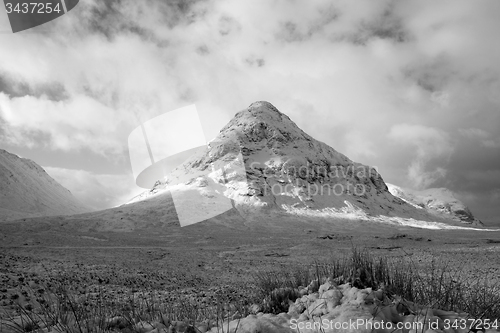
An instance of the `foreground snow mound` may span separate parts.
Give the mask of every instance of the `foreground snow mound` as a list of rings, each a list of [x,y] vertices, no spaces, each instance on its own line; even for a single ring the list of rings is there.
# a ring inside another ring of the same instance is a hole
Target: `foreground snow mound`
[[[374,291],[370,288],[358,289],[349,284],[337,285],[331,280],[321,285],[317,292],[307,292],[311,288],[305,288],[300,292],[303,296],[290,305],[288,313],[283,313],[276,315],[259,313],[240,319],[230,321],[223,324],[224,332],[253,333],[299,332],[303,333],[322,332],[340,332],[411,333],[423,332],[432,333],[463,333],[476,328],[466,313],[459,313],[430,308],[401,300],[392,301],[387,298],[382,290]],[[486,333],[499,332],[493,329],[486,329]],[[460,328],[465,321],[467,329]],[[219,332],[217,328],[213,328],[210,332]]]

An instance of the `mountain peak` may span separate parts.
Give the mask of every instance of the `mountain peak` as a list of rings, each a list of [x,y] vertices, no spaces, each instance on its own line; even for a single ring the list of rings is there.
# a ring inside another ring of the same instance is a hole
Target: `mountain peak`
[[[283,155],[282,149],[288,146],[293,146],[297,147],[307,145],[315,140],[299,128],[288,116],[281,112],[269,102],[263,101],[259,101],[253,103],[246,109],[237,113],[231,121],[222,129],[217,137],[211,141],[218,142],[224,142],[227,146],[238,142],[238,147],[241,148],[244,155],[251,150],[260,149],[266,147],[271,150],[271,154]]]
[[[225,190],[219,188],[213,192],[222,193],[232,200],[236,208],[247,207],[283,210],[299,208],[312,209],[354,209],[371,210],[377,214],[390,211],[393,199],[379,173],[374,168],[354,162],[328,145],[313,138],[300,129],[290,118],[268,102],[258,101],[236,114],[233,118],[208,145],[207,149],[193,156],[169,174],[166,181],[156,185],[155,194],[160,189],[185,184],[190,190],[199,185],[207,197],[216,197],[209,189],[224,184]],[[372,198],[379,195],[384,198],[380,203],[372,204]],[[221,179],[214,170],[218,169],[228,170]],[[346,201],[353,202],[346,206]]]
[[[268,102],[258,101],[236,114],[205,149],[196,153],[169,174],[150,191],[133,200],[137,202],[170,190],[181,226],[199,222],[229,210],[236,211],[244,218],[263,212],[277,212],[296,215],[377,220],[381,216],[387,217],[390,223],[398,224],[402,223],[398,218],[408,219],[411,224],[415,218],[421,221],[436,221],[436,217],[392,195],[376,168],[355,162],[326,144],[315,139],[300,129],[290,118]]]
[[[275,106],[270,103],[266,101],[258,101],[251,104],[247,109],[242,111],[236,115],[237,118],[240,113],[243,117],[246,116],[250,116],[263,121],[269,121],[278,122],[285,121],[292,122],[296,126],[287,115],[279,111]]]
[[[281,112],[272,104],[266,101],[258,101],[253,103],[247,108],[237,113],[233,118],[221,131],[222,132],[231,127],[238,127],[244,124],[248,125],[255,124],[265,123],[269,126],[278,127],[283,121],[295,129],[300,131],[297,125],[285,114]]]
[[[255,101],[257,102],[253,102],[248,108],[248,111],[271,111],[280,115],[283,115],[276,107],[269,102],[265,101]]]

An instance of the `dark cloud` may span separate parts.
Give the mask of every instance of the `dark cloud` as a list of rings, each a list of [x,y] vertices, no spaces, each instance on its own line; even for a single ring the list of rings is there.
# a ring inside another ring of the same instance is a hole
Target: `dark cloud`
[[[119,104],[119,92],[115,89],[104,89],[101,87],[95,87],[87,84],[83,84],[81,88],[84,95],[88,96],[106,106],[116,108]]]
[[[107,1],[85,2],[81,1],[78,6],[78,9],[71,13],[76,16],[76,20],[80,23],[71,25],[71,29],[77,36],[88,36],[88,34],[95,34],[103,36],[111,42],[117,35],[130,32],[135,33],[141,36],[147,36],[147,32],[143,29],[135,22],[127,18],[124,5],[127,1],[119,0],[111,0]]]
[[[242,29],[241,28],[240,24],[233,18],[228,16],[223,16],[219,19],[218,26],[219,35],[224,36],[231,34],[233,32],[237,32]]]
[[[281,28],[277,36],[278,39],[282,39],[287,42],[291,42],[304,40],[308,37],[307,33],[302,33],[298,28],[296,23],[289,21],[281,24]]]
[[[451,79],[456,79],[457,71],[453,68],[449,58],[445,54],[437,57],[426,60],[425,59],[420,63],[410,64],[402,69],[403,75],[414,82],[423,89],[429,92],[441,91]]]
[[[262,58],[252,57],[250,57],[245,59],[246,62],[249,66],[262,67],[265,65],[265,60]]]
[[[398,3],[393,1],[380,2],[379,8],[373,11],[370,16],[360,18],[350,29],[333,29],[328,35],[328,39],[333,42],[348,42],[357,45],[365,46],[371,41],[375,39],[387,40],[394,43],[407,43],[415,39],[409,28],[405,26],[405,22],[398,12]],[[342,17],[337,9],[335,19]]]
[[[11,79],[4,74],[0,74],[0,92],[4,92],[8,95],[16,97],[20,96],[24,96],[29,94],[29,86],[26,84],[17,82]]]
[[[329,6],[318,8],[314,16],[310,18],[307,21],[299,23],[291,20],[280,22],[276,36],[276,40],[282,40],[286,42],[294,42],[307,40],[313,37],[313,36],[323,34],[326,27],[339,18],[340,14],[339,10],[335,7],[331,5],[327,5]]]
[[[65,88],[62,84],[58,82],[35,84],[29,84],[26,82],[21,81],[17,81],[11,78],[4,74],[0,74],[0,91],[12,97],[18,97],[31,96],[39,98],[43,96],[49,100],[56,101],[60,101],[68,99],[69,95]]]
[[[199,3],[207,0],[171,0],[167,1],[161,2],[160,10],[163,14],[166,19],[166,23],[171,27],[181,23],[191,24],[203,19],[207,12],[205,8],[195,6]]]
[[[410,34],[404,25],[402,18],[398,17],[394,10],[394,5],[392,2],[383,12],[380,16],[371,21],[365,21],[360,24],[360,29],[354,36],[356,41],[363,44],[372,38],[376,38],[387,39],[399,43],[407,42],[410,38]]]
[[[209,48],[205,45],[202,45],[196,48],[196,50],[197,54],[204,55],[208,55],[210,52]]]
[[[448,179],[458,191],[466,192],[491,191],[500,187],[500,166],[499,162],[500,152],[500,148],[490,148],[482,146],[479,142],[465,140],[461,140],[457,150],[452,156],[448,168],[450,172]]]
[[[156,30],[149,25],[156,23],[150,20],[157,21],[158,24],[171,29],[179,25],[186,25],[191,24],[204,15],[204,9],[195,6],[201,0],[143,1],[139,2],[131,0],[109,0],[79,4],[78,11],[74,12],[78,17],[79,24],[72,26],[76,33],[81,36],[89,33],[103,36],[110,41],[112,41],[119,36],[130,34],[141,37],[145,41],[149,41],[162,48],[170,45],[169,40],[159,36]],[[150,12],[154,12],[158,15],[150,16]]]

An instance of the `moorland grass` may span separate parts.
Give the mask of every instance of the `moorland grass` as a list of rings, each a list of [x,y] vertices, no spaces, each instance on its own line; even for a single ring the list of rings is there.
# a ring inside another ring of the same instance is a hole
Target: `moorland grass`
[[[446,311],[465,312],[475,319],[487,319],[494,320],[500,318],[500,282],[487,275],[483,275],[479,278],[468,275],[463,268],[452,268],[445,262],[433,260],[429,267],[420,267],[410,259],[401,258],[392,260],[382,257],[374,258],[367,249],[353,248],[350,255],[324,263],[316,262],[310,267],[300,266],[292,269],[259,273],[255,278],[260,291],[260,297],[264,300],[262,304],[264,312],[278,313],[287,311],[289,304],[289,300],[294,301],[300,296],[299,290],[307,286],[313,291],[317,291],[320,284],[330,278],[338,284],[348,283],[357,288],[371,288],[375,290],[382,288],[387,296],[391,298],[398,296],[407,301]]]
[[[167,327],[183,327],[185,332],[196,332],[195,327],[203,325],[207,328],[216,327],[219,332],[226,332],[224,325],[228,319],[242,318],[252,312],[259,311],[276,314],[287,311],[290,303],[301,296],[301,290],[306,287],[312,292],[317,291],[320,284],[329,279],[338,284],[350,283],[353,287],[380,289],[392,300],[396,297],[430,307],[459,312],[466,312],[474,319],[500,319],[500,284],[491,283],[486,275],[479,280],[465,274],[464,270],[452,269],[444,263],[435,261],[427,268],[419,267],[409,259],[390,260],[383,257],[375,258],[365,249],[353,248],[351,254],[328,262],[315,262],[309,265],[297,265],[291,268],[257,273],[255,277],[256,294],[251,297],[231,299],[224,295],[216,295],[209,303],[201,304],[188,296],[178,298],[174,301],[150,286],[123,293],[109,293],[102,281],[91,287],[77,288],[66,279],[52,282],[49,287],[31,289],[20,285],[19,293],[31,302],[12,301],[17,305],[16,311],[0,324],[0,331],[23,332],[40,332],[45,327],[61,332],[94,333],[118,331],[125,332],[144,332],[155,327],[167,331]]]

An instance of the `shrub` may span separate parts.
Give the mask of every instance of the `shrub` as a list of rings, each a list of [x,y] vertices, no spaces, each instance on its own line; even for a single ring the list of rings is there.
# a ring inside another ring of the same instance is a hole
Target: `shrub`
[[[318,286],[329,277],[339,284],[350,283],[353,287],[361,288],[383,289],[389,298],[393,298],[397,295],[405,300],[443,310],[469,313],[475,319],[489,319],[494,320],[500,317],[500,283],[490,283],[490,277],[485,275],[478,279],[470,277],[461,269],[453,269],[443,262],[433,261],[428,268],[418,268],[416,264],[407,259],[391,260],[384,258],[373,258],[368,250],[353,248],[351,254],[338,259],[334,259],[327,263],[316,262],[309,266],[298,267],[293,270],[286,270],[260,273],[255,276],[257,286],[259,287],[261,299],[261,307],[273,313],[286,312],[288,308],[288,300],[295,301],[300,295],[299,290],[310,281],[317,281],[311,285],[311,292],[317,291]]]

